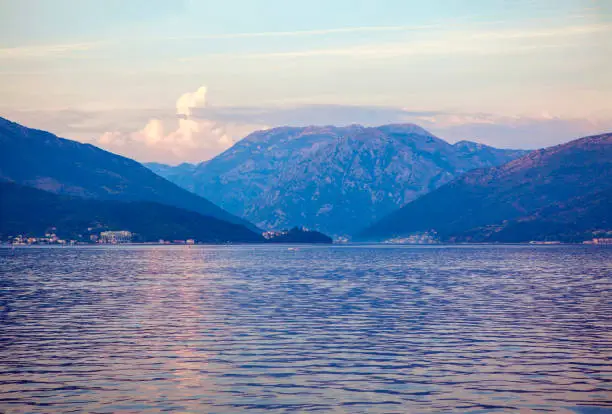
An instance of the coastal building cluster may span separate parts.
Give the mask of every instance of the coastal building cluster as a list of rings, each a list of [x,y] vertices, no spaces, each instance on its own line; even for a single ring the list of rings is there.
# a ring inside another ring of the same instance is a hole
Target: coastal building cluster
[[[289,229],[283,229],[285,230],[275,231],[266,231],[262,233],[262,235],[265,239],[270,240],[277,237],[289,234],[292,230]],[[311,230],[305,227],[297,227],[293,229],[293,230],[297,229],[301,232],[307,232],[305,233],[311,232]]]
[[[107,231],[101,232],[97,240],[98,243],[103,244],[120,244],[131,243],[133,235],[130,231],[124,230],[119,231]]]
[[[402,237],[398,237],[385,240],[384,244],[385,243],[390,244],[438,244],[439,240],[435,231],[430,232],[417,233]]]
[[[170,244],[187,245],[193,245],[197,243],[194,239],[180,240],[169,240],[159,239],[157,244],[172,245]]]
[[[288,231],[286,230],[282,231],[266,231],[262,233],[262,235],[265,239],[269,240],[276,237],[283,235],[288,234]]]
[[[612,238],[594,238],[591,240],[583,242],[584,244],[601,245],[612,245]]]
[[[126,230],[118,231],[105,231],[98,234],[91,234],[88,239],[82,240],[67,240],[59,238],[55,233],[48,233],[43,237],[32,237],[21,235],[8,238],[8,244],[15,245],[66,245],[89,244],[100,244],[111,245],[135,243],[135,238],[136,234]],[[196,245],[196,239],[176,240],[168,240],[161,239],[151,244],[175,245]]]
[[[63,239],[57,236],[55,227],[43,236],[39,237],[35,237],[23,235],[10,236],[6,242],[13,245],[65,245],[88,244],[102,244],[111,245],[135,243],[138,242],[137,235],[127,230],[103,231],[96,234],[90,234],[88,238],[76,240],[72,239]],[[385,240],[384,243],[389,244],[419,244],[428,245],[441,243],[435,230],[430,232],[416,233],[401,237],[397,237]],[[170,240],[160,239],[156,242],[148,243],[145,244],[179,245],[194,245],[198,243],[193,239],[182,239]],[[589,245],[612,246],[612,237],[597,237],[590,240],[583,241],[582,244]],[[266,231],[261,234],[267,240],[271,240],[278,237],[290,234],[292,230],[284,230],[280,231]],[[556,240],[548,241],[530,241],[529,244],[536,245],[554,245],[563,244],[563,242]],[[336,243],[349,243],[349,238],[339,238],[334,241]],[[307,234],[311,232],[306,229],[300,229]],[[88,231],[94,230],[90,227]]]
[[[43,245],[47,245],[56,244],[61,245],[72,244],[76,244],[76,240],[67,240],[59,238],[55,233],[47,233],[42,237],[31,237],[20,235],[15,236],[11,240],[12,245],[32,245],[36,244]]]

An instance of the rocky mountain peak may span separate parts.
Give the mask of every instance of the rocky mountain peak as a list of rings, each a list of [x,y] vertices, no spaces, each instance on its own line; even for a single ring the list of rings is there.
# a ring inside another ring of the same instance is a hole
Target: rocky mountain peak
[[[525,153],[485,147],[468,152],[452,145],[414,124],[395,124],[374,127],[355,125],[339,127],[331,126],[283,127],[254,132],[217,157],[197,167],[193,173],[176,170],[172,172],[152,165],[153,170],[182,186],[211,199],[226,209],[250,220],[262,228],[274,230],[296,226],[303,226],[336,235],[350,234],[406,203],[471,169],[502,164]]]

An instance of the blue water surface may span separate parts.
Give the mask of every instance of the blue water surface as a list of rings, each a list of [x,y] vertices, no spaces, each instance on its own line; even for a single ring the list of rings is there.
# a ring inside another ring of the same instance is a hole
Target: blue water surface
[[[93,413],[170,412],[183,413],[290,412],[375,413],[448,412],[468,413],[525,411],[532,412],[603,413],[612,409],[612,248],[585,246],[415,246],[363,245],[293,246],[140,246],[0,249],[0,413],[88,412]]]

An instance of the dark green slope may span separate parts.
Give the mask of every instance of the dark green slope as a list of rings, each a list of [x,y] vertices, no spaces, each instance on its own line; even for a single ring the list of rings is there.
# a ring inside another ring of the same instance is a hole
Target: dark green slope
[[[24,185],[55,193],[89,198],[132,201],[150,201],[178,207],[246,226],[256,231],[252,224],[229,213],[207,200],[180,187],[155,174],[134,160],[113,154],[91,145],[60,138],[48,132],[27,128],[0,117],[0,180],[11,181]]]
[[[7,182],[0,182],[0,239],[5,241],[7,237],[16,235],[41,236],[51,227],[57,227],[55,233],[60,237],[70,239],[80,239],[88,233],[87,229],[91,227],[96,228],[95,233],[105,230],[128,230],[138,234],[139,241],[178,240],[194,239],[200,242],[218,243],[233,242],[263,242],[262,237],[243,226],[175,207],[157,203],[141,201],[118,201],[89,199],[55,194],[37,189]]]
[[[536,151],[501,166],[473,171],[408,204],[360,233],[356,238],[363,240],[379,240],[431,230],[436,230],[443,241],[504,242],[522,242],[532,240],[548,240],[579,241],[598,233],[612,230],[612,134],[603,134],[580,139],[561,145]]]

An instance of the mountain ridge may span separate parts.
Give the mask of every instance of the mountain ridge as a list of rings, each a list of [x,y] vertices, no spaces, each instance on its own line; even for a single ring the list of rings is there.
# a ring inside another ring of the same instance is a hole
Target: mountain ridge
[[[394,124],[370,127],[355,124],[344,127],[332,126],[280,127],[254,132],[211,160],[191,166],[189,171],[148,164],[144,165],[180,186],[208,198],[234,214],[248,219],[262,228],[275,230],[297,226],[303,226],[335,235],[348,235],[423,194],[449,181],[464,172],[482,166],[497,165],[524,154],[524,150],[503,150],[476,143],[451,144],[437,137],[415,124]]]
[[[612,231],[612,133],[584,137],[564,144],[534,151],[500,166],[474,170],[408,204],[399,210],[390,214],[358,234],[357,238],[363,240],[378,240],[434,230],[446,241],[507,242],[520,242],[558,237],[565,241],[579,241],[598,231],[605,232]]]
[[[58,137],[50,132],[30,128],[0,117],[0,180],[10,181],[56,193],[98,199],[133,201],[151,201],[187,209],[202,214],[246,226],[253,230],[257,229],[252,224],[225,211],[208,200],[183,189],[156,174],[136,161],[104,150],[93,145]]]

